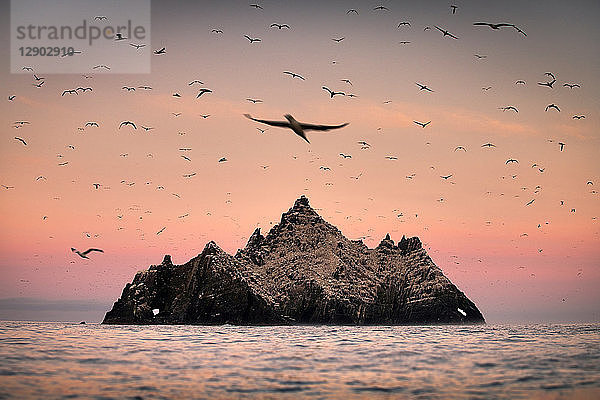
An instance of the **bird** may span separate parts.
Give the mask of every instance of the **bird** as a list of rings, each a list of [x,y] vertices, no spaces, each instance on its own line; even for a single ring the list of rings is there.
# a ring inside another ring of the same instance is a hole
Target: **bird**
[[[551,108],[553,108],[560,112],[560,110],[558,106],[557,106],[553,103],[548,105],[547,105],[545,109],[545,111],[547,111]]]
[[[513,24],[509,23],[500,23],[494,24],[496,23],[478,22],[477,22],[472,25],[479,26],[487,26],[494,30],[498,30],[503,27],[511,27],[513,28],[525,36],[527,36],[526,33]]]
[[[227,158],[223,157],[218,160],[219,163],[228,161]]]
[[[178,93],[175,93],[171,96],[180,98],[182,96]]]
[[[550,88],[553,88],[553,85],[556,81],[556,77],[550,72],[546,72],[545,75],[552,77],[552,80],[547,82],[538,82],[538,85],[542,86],[546,86]]]
[[[102,185],[98,183],[94,183],[91,185],[93,185],[95,189],[99,189],[100,185],[101,187]]]
[[[402,21],[404,22],[400,22],[397,27],[400,28],[402,26],[411,26],[410,22],[406,21]]]
[[[140,127],[146,131],[148,131],[155,128],[151,127],[142,126]]]
[[[200,114],[199,116],[203,118],[203,119],[207,119],[209,116],[210,118],[210,114]]]
[[[466,152],[466,148],[465,148],[462,146],[458,146],[453,150],[455,151],[462,150]]]
[[[523,80],[518,80],[514,83],[517,84],[521,84],[525,85],[527,83]]]
[[[260,131],[261,134],[264,134],[267,129],[262,129],[257,127],[256,129],[259,131]]]
[[[122,90],[127,90],[128,92],[133,91],[135,91],[135,87],[132,87],[124,86],[123,85]]]
[[[396,160],[399,159],[395,156],[385,156],[386,159],[392,160]]]
[[[357,15],[359,14],[357,10],[355,9],[349,9],[347,12],[347,14],[354,13]]]
[[[560,147],[560,151],[563,151],[564,147],[566,144],[562,142],[560,142],[558,143]]]
[[[418,83],[415,82],[416,85],[419,86],[420,90],[426,90],[432,92],[434,91],[425,85]]]
[[[330,95],[330,98],[332,98],[336,95],[340,95],[345,96],[345,93],[343,92],[338,92],[330,90],[328,87],[324,86],[322,86],[322,89],[328,91]]]
[[[94,20],[107,20],[107,17],[105,16],[96,16],[95,15]]]
[[[76,90],[82,90],[80,91],[85,92],[89,90],[89,91],[93,91],[93,88],[91,87],[77,87]]]
[[[205,84],[202,81],[198,80],[194,80],[189,83],[188,84],[189,86],[193,86],[192,85],[197,83],[198,84]]]
[[[103,253],[105,252],[101,249],[94,248],[90,248],[86,250],[83,252],[81,252],[74,248],[71,248],[71,251],[75,253],[82,258],[88,259],[90,258],[86,255],[92,252],[99,252]]]
[[[347,83],[352,86],[353,85],[351,81],[348,79],[343,79],[339,80],[345,83]]]
[[[493,86],[489,86],[487,87],[482,87],[482,90],[487,91],[493,88],[491,87]]]
[[[564,82],[563,87],[569,87],[571,89],[575,88],[579,88],[582,87],[578,84],[575,84],[565,83]]]
[[[21,70],[29,71],[33,71],[35,70],[31,67],[25,66],[21,68],[23,69]]]
[[[146,46],[146,44],[142,44],[128,43],[133,47],[137,49],[135,50],[138,50]]]
[[[72,89],[68,90],[64,90],[61,95],[62,96],[64,96],[66,94],[74,94],[78,95],[78,93],[75,89]]]
[[[119,130],[122,126],[126,125],[130,125],[135,129],[137,129],[136,125],[133,122],[129,121],[124,121],[120,123],[119,128]]]
[[[162,228],[156,233],[156,235],[160,235],[166,228],[166,226]]]
[[[518,160],[514,159],[508,159],[505,163],[505,164],[514,163],[519,163]]]
[[[16,97],[16,95],[10,95],[8,98],[9,101],[13,101]]]
[[[425,128],[427,125],[431,123],[431,121],[429,121],[425,123],[424,123],[417,121],[412,121],[416,124],[422,127],[423,128]]]
[[[484,144],[480,147],[496,147],[494,144],[490,143],[485,143],[487,144]]]
[[[35,80],[38,81],[46,79],[47,78],[41,77],[39,77],[35,74],[33,75]]]
[[[25,145],[27,145],[26,141],[23,139],[19,137],[15,137],[13,138],[21,142]]]
[[[535,200],[536,199],[533,199],[527,203],[526,206],[528,206],[532,204]]]
[[[248,39],[251,42],[249,43],[259,42],[262,40],[259,38],[251,38],[250,36],[246,35],[243,36]]]
[[[108,70],[112,69],[109,66],[105,65],[97,65],[91,68],[94,69],[98,69],[103,68]]]
[[[114,39],[115,41],[119,41],[126,40],[127,38],[123,36],[123,34],[119,32],[115,33]]]
[[[365,146],[369,147],[371,145],[365,141],[358,141],[357,143],[363,146]]]
[[[585,115],[575,115],[571,118],[575,119],[579,119],[578,120],[583,118],[584,119],[585,119]]]
[[[33,83],[32,85],[38,88],[41,88],[42,86],[45,82],[46,81],[42,81],[38,84]]]
[[[442,32],[444,37],[447,36],[448,36],[454,39],[459,39],[459,38],[449,32],[448,31],[441,28],[436,25],[433,26],[441,32]]]
[[[372,9],[374,10],[388,11],[390,10],[386,7],[381,5],[379,6],[377,6]]]
[[[257,9],[261,9],[262,11],[263,7],[261,5],[257,4],[250,4],[250,7],[256,8]]]
[[[154,54],[157,55],[167,54],[166,53],[166,48],[164,47],[161,48],[156,50],[154,50]]]
[[[304,80],[306,79],[302,76],[293,72],[287,71],[285,71],[282,73],[290,75],[293,78],[298,78],[302,80]]]
[[[138,88],[145,90],[152,90],[152,87],[148,86],[138,86]]]
[[[325,166],[319,166],[321,167],[318,169],[323,170],[325,171],[330,170],[330,168]]]
[[[345,39],[345,37],[340,37],[342,38],[332,38],[331,40],[335,41],[335,42],[339,43]]]
[[[253,103],[254,104],[258,103],[262,103],[264,101],[260,99],[246,98],[246,100]]]
[[[447,180],[454,175],[452,174],[445,176],[440,176],[441,178]]]
[[[399,44],[406,45],[406,44],[410,44],[412,42],[408,41],[400,41]]]
[[[352,157],[351,155],[347,155],[343,153],[339,153],[339,155],[345,159],[349,158],[353,158]]]
[[[326,131],[334,129],[338,129],[344,127],[348,125],[348,123],[344,123],[339,125],[321,125],[302,123],[296,120],[289,114],[284,115],[287,121],[272,121],[252,118],[250,114],[243,114],[248,118],[257,122],[263,123],[272,126],[280,127],[284,127],[292,129],[296,134],[302,138],[308,143],[310,143],[305,134],[305,131],[312,130],[322,131]]]
[[[459,6],[453,5],[450,6],[450,7],[452,10],[452,14],[455,14],[458,7]]]
[[[196,98],[198,98],[202,96],[203,94],[208,93],[212,93],[212,90],[206,88],[202,88],[198,94]]]
[[[213,29],[212,28],[211,33],[220,34],[224,33],[223,32],[223,30],[219,29]]]
[[[475,57],[479,59],[483,59],[487,58],[487,55],[474,54]]]
[[[190,158],[184,155],[181,155],[181,157],[188,161],[192,161]]]
[[[273,27],[277,27],[280,31],[283,27],[284,28],[290,29],[290,26],[287,24],[283,24],[273,23],[269,26],[272,28]]]
[[[498,108],[504,111],[511,110],[516,112],[517,113],[518,113],[518,109],[516,107],[512,106],[507,106],[503,107],[500,107]]]

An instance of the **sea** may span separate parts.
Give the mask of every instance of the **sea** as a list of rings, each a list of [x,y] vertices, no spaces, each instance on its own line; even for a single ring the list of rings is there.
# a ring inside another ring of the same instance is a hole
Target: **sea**
[[[90,324],[0,321],[0,399],[359,399],[600,399],[600,324],[473,325],[465,326],[269,326],[262,327],[232,326],[122,326]]]

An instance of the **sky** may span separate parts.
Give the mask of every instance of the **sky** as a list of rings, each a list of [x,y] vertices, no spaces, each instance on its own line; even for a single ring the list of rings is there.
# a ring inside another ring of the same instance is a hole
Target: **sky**
[[[128,40],[106,42],[115,52],[105,55],[107,65],[132,56],[149,63],[151,73],[118,73],[89,67],[86,73],[37,73],[35,56],[28,64],[35,70],[12,73],[10,57],[0,59],[0,215],[0,319],[100,321],[134,274],[170,254],[178,265],[197,255],[211,239],[232,255],[258,226],[266,233],[302,194],[325,219],[352,239],[363,238],[368,247],[375,247],[388,232],[396,242],[404,235],[420,237],[433,261],[477,305],[489,323],[600,322],[599,160],[600,138],[600,53],[598,49],[600,5],[597,1],[518,1],[288,2],[276,1],[242,2],[152,1],[148,43]],[[244,118],[243,113],[269,120],[283,120],[286,113],[306,123],[350,125],[333,132],[307,132],[310,145],[288,129],[270,127]],[[11,53],[10,1],[0,1],[0,50]],[[511,22],[527,36],[510,27],[494,30],[474,22]],[[71,249],[103,248],[86,260],[73,253]],[[107,21],[94,21],[98,8],[89,14],[89,24],[103,24],[120,17],[106,12]],[[64,90],[83,86],[94,90],[61,96]],[[321,86],[355,95],[331,97]],[[305,80],[285,75],[284,70],[300,74]],[[269,26],[274,23],[289,24],[289,30]],[[434,26],[447,30],[458,39],[445,36]],[[197,98],[201,87],[213,90]],[[552,88],[537,84],[551,81],[556,78]],[[119,124],[133,121],[138,129]],[[45,81],[39,88],[33,74]],[[244,35],[262,40],[252,44]],[[418,82],[434,90],[419,90]],[[152,54],[164,46],[166,54]],[[136,50],[130,43],[147,45]],[[424,128],[414,122],[431,122]],[[99,127],[84,126],[93,120]]]

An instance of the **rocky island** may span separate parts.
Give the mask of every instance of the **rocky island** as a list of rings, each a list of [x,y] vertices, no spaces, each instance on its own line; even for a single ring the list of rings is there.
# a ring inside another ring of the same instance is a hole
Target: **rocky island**
[[[442,272],[430,258],[417,237],[403,238],[396,244],[387,235],[375,249],[369,249],[361,240],[349,240],[335,227],[324,220],[309,204],[308,198],[301,196],[287,212],[282,214],[281,221],[264,236],[256,228],[245,247],[233,256],[225,252],[214,242],[209,242],[201,253],[183,265],[174,265],[167,254],[162,262],[136,274],[132,282],[126,285],[121,296],[105,316],[103,324],[228,324],[251,325],[288,324],[367,324],[390,325],[396,324],[485,323],[481,312]]]

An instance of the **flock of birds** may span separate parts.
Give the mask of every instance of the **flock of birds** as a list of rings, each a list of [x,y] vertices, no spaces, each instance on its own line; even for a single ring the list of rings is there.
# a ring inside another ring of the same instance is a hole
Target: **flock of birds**
[[[256,128],[262,135],[268,129],[263,126],[288,129],[307,143],[311,144],[305,132],[338,130],[348,126],[348,121],[333,125],[299,122],[291,114],[284,114],[285,120],[274,120],[256,117],[246,113],[244,117],[259,124]],[[473,22],[473,26],[490,29],[496,31],[503,29],[513,30],[520,37],[527,38],[526,32],[515,24],[504,22]],[[197,89],[196,99],[208,97],[215,91],[206,87],[203,81],[194,78],[187,85]],[[84,85],[62,90],[56,97],[77,96],[93,92],[93,87]],[[458,36],[441,25],[424,26],[423,31],[439,32],[444,39],[461,40]],[[553,72],[544,72],[545,79],[537,82],[537,86],[556,91],[557,78]],[[342,97],[358,97],[358,95],[341,90],[334,90],[324,84],[321,88],[329,98]],[[155,128],[151,126],[147,126],[128,120],[121,121],[115,129],[142,129],[147,132]],[[38,76],[33,67],[24,65],[23,70],[32,73],[34,80],[32,84],[35,88],[43,90],[46,78]],[[91,253],[104,253],[100,248],[89,248],[83,252],[71,247],[72,253],[86,260]],[[121,90],[128,93],[141,90],[146,91],[154,89],[150,85],[122,85]],[[436,91],[423,82],[414,82],[417,91],[435,95]],[[288,23],[273,22],[268,28],[276,30],[290,30],[294,27]],[[283,74],[303,82],[307,81],[305,75],[285,69]],[[564,82],[559,87],[571,90],[576,90],[582,87],[582,83]],[[25,131],[27,126],[31,125],[30,121],[19,120],[13,123],[13,128]],[[247,34],[243,35],[250,45],[260,45],[262,38]],[[497,108],[503,112],[520,113],[516,105],[504,105]],[[562,112],[559,104],[551,103],[544,107],[545,112]],[[152,51],[155,56],[168,56],[167,47],[161,47]],[[22,146],[29,146],[26,135],[13,136]],[[415,119],[414,124],[423,129],[429,127],[432,121],[419,121]],[[192,148],[180,148],[182,159],[191,163],[191,157],[185,154]],[[398,30],[412,27],[410,20],[397,23]],[[439,175],[440,179],[455,184],[452,180],[455,173]],[[388,7],[382,5],[371,8],[373,12],[390,12]],[[110,65],[94,65],[92,71],[111,70]],[[209,33],[222,36],[226,30],[222,28],[211,28]],[[252,104],[264,103],[262,99],[247,96],[246,101]],[[136,51],[148,46],[143,43],[128,43]],[[101,125],[95,121],[88,121],[83,128],[97,128]],[[362,139],[358,143],[361,149],[368,150],[372,146]],[[518,159],[510,157],[505,161],[505,165],[520,164]],[[454,152],[467,152],[467,145],[454,146]],[[128,39],[118,32],[114,37],[115,42],[122,42]],[[557,151],[563,152],[567,144],[562,141],[557,141]],[[359,16],[362,11],[355,9],[348,9],[345,14]],[[481,148],[494,149],[497,145],[489,142],[481,144]],[[340,151],[339,156],[342,160],[351,159],[352,155]],[[354,87],[352,80],[344,78],[339,80],[349,87]],[[452,16],[459,11],[459,6],[451,5],[449,11]],[[577,113],[571,116],[573,120],[586,119],[585,115]],[[342,43],[346,36],[330,38],[334,43]],[[250,7],[259,10],[264,10],[263,5],[251,3]],[[397,161],[399,157],[386,154],[385,159],[391,161]],[[543,173],[545,168],[533,163],[531,167]],[[18,98],[18,94],[10,94],[7,101],[12,102]],[[94,21],[107,21],[107,16],[95,16]],[[332,170],[329,166],[321,165],[318,169],[324,172]],[[181,175],[185,178],[190,178],[196,175],[196,171]],[[534,205],[535,197],[522,205],[528,207]],[[526,81],[520,79],[515,81],[514,85],[527,85]],[[216,161],[223,164],[229,161],[227,157],[221,157]],[[362,171],[349,179],[359,180],[363,175]],[[164,226],[154,233],[159,236],[168,227]],[[394,210],[398,218],[404,217],[404,213],[399,210]],[[93,182],[92,186],[96,189],[103,187],[101,183]],[[476,59],[485,59],[487,55],[475,54]],[[211,114],[199,114],[202,119],[210,118]],[[120,181],[123,184],[132,186],[136,182]],[[177,98],[182,97],[181,93],[175,92],[171,96]],[[404,177],[409,180],[415,178],[414,173]],[[1,185],[5,189],[16,189],[10,185]],[[538,194],[542,186],[537,186],[533,194]],[[92,79],[93,75],[85,74],[84,79]],[[59,166],[67,165],[68,161],[60,161]],[[411,41],[400,41],[404,45],[409,45]],[[47,180],[45,176],[40,176],[36,180]],[[181,113],[173,112],[172,116],[179,117]],[[183,219],[190,214],[186,213],[178,217]],[[485,86],[482,90],[490,90],[492,86]],[[591,179],[586,185],[594,187]],[[267,169],[269,165],[261,165],[261,169]],[[325,186],[332,186],[333,182],[327,182]],[[164,186],[159,186],[156,190],[164,190]],[[121,157],[127,157],[128,153],[122,153]],[[439,198],[438,202],[443,202],[445,198]],[[176,193],[172,193],[176,197],[181,197]],[[571,212],[575,213],[575,208],[571,208]],[[565,205],[562,199],[560,206]],[[513,179],[517,176],[511,175]],[[362,239],[369,237],[365,235]]]

